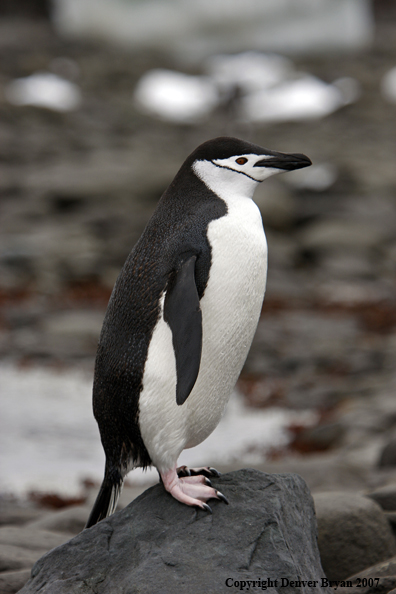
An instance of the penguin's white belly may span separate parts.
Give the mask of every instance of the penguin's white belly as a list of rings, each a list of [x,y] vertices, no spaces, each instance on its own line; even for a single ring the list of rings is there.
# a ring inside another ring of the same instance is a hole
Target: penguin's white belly
[[[230,395],[246,359],[259,319],[265,290],[267,266],[267,246],[261,218],[258,208],[250,198],[240,198],[236,200],[227,201],[228,211],[227,215],[211,222],[208,228],[208,239],[212,249],[211,267],[207,286],[201,304],[203,323],[203,341],[200,368],[195,386],[183,405],[176,405],[176,367],[171,331],[162,314],[155,328],[148,352],[139,404],[139,424],[143,440],[153,462],[160,471],[172,468],[182,450],[199,444],[214,430],[221,418]]]

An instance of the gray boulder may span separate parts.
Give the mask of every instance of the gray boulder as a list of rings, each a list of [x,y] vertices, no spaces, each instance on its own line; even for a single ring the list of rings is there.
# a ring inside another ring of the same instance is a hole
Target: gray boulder
[[[21,526],[27,523],[38,519],[44,515],[43,511],[31,505],[25,506],[16,501],[8,500],[10,501],[0,499],[0,526],[7,525],[19,525]]]
[[[379,457],[378,464],[379,468],[383,468],[394,467],[396,466],[396,438],[392,438],[383,448]]]
[[[29,578],[31,569],[34,563],[50,549],[59,545],[67,541],[70,535],[59,532],[55,532],[34,527],[20,526],[4,526],[0,528],[0,594],[12,594],[19,591]],[[12,514],[11,519],[16,518]]]
[[[50,549],[66,542],[71,535],[42,529],[31,528],[24,526],[4,526],[0,528],[0,574],[3,575],[2,572],[12,572],[24,569],[30,569],[35,562],[45,553]],[[1,588],[0,593],[4,593]]]
[[[379,505],[370,499],[358,494],[346,492],[318,493],[314,498],[317,517],[319,537],[319,548],[324,571],[329,580],[342,580],[377,563],[390,558],[396,553],[395,541],[389,524]]]
[[[396,484],[394,483],[388,485],[382,486],[367,494],[367,496],[375,501],[380,505],[383,510],[390,511],[396,511]]]
[[[84,505],[79,505],[77,506],[73,506],[47,514],[43,517],[28,523],[27,527],[31,529],[35,529],[58,532],[68,533],[71,535],[77,535],[84,527],[91,509]]]
[[[13,594],[18,592],[23,586],[30,577],[30,569],[23,569],[16,571],[8,571],[0,573],[0,590],[1,594]]]
[[[48,550],[66,542],[69,534],[42,529],[30,528],[26,526],[21,527],[17,526],[4,526],[0,528],[0,544],[5,545],[9,545],[19,547],[24,547],[30,550]]]
[[[0,543],[0,573],[3,572],[12,571],[29,568],[49,549],[45,548],[33,550],[25,547],[17,546],[7,544],[7,545]]]
[[[255,588],[262,589],[263,580],[272,579],[272,584],[266,583],[268,593],[330,593],[330,589],[322,586],[323,573],[318,552],[315,515],[311,496],[305,482],[297,475],[272,475],[249,469],[227,474],[212,480],[213,485],[228,497],[230,505],[214,500],[210,502],[214,515],[182,505],[165,492],[160,484],[149,489],[124,509],[46,554],[33,566],[32,577],[19,594],[74,594],[113,594],[173,594],[177,592],[185,594],[205,594],[240,591],[242,582],[256,580]]]

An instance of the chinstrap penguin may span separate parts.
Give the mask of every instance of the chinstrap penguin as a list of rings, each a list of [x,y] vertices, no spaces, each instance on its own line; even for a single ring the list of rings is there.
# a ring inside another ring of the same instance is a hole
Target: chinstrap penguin
[[[235,138],[221,137],[203,143],[186,160],[161,199],[145,230],[127,259],[114,287],[105,317],[96,356],[93,393],[93,407],[106,457],[105,476],[86,528],[114,512],[125,476],[133,468],[155,465],[167,491],[180,502],[212,511],[206,502],[213,497],[228,502],[222,493],[212,488],[209,477],[217,472],[209,468],[195,469],[177,468],[177,459],[184,449],[196,446],[208,437],[218,424],[246,358],[258,323],[265,291],[267,270],[267,245],[259,209],[251,199],[257,184],[274,174],[310,166],[311,162],[305,155],[278,153]]]

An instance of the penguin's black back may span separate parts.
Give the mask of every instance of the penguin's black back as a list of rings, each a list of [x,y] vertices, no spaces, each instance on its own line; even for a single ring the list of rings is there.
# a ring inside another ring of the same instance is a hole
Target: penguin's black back
[[[128,257],[114,287],[105,317],[98,348],[95,367],[93,398],[94,414],[99,426],[103,446],[106,454],[107,470],[135,465],[148,466],[152,462],[140,434],[138,414],[139,396],[142,389],[143,374],[151,338],[160,314],[160,297],[185,261],[196,255],[195,278],[199,300],[203,295],[208,281],[211,263],[211,249],[207,237],[207,229],[210,222],[225,215],[227,211],[226,204],[198,179],[191,168],[195,152],[186,161],[161,199],[143,234]]]

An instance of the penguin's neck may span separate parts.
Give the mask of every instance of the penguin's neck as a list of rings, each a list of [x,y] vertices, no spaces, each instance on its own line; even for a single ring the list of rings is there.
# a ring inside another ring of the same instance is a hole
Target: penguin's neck
[[[202,160],[198,160],[193,163],[192,168],[196,176],[213,192],[227,203],[236,199],[239,200],[244,198],[251,199],[259,182],[258,182],[247,176],[229,169],[215,165],[210,161]]]

